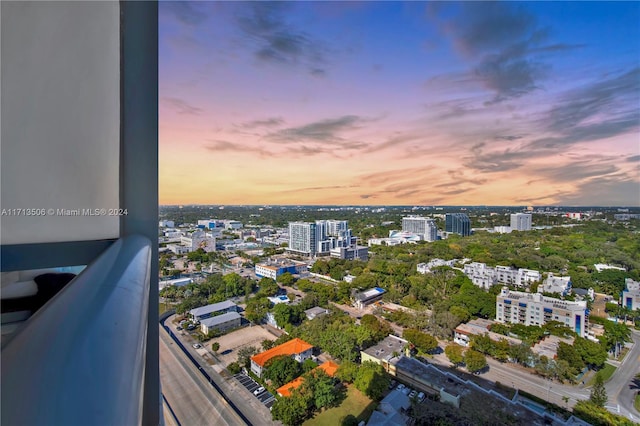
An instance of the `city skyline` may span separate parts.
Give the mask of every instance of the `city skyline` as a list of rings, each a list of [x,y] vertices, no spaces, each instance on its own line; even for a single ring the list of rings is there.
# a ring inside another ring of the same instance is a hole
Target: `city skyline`
[[[160,204],[420,205],[640,205],[640,27],[639,3],[568,2],[564,3],[490,3],[312,2],[294,3],[160,2]]]

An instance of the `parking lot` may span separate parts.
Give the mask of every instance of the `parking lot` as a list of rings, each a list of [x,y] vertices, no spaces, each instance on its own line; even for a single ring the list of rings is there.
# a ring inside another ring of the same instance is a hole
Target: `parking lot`
[[[248,390],[248,391],[255,395],[254,391],[262,386],[250,377],[243,373],[240,373],[233,376]],[[275,400],[274,396],[268,391],[264,390],[259,394],[256,397],[260,402],[270,409],[273,404],[274,404]]]
[[[209,344],[214,341],[219,343],[220,347],[218,351],[218,358],[225,367],[232,362],[237,361],[237,353],[241,348],[246,347],[253,346],[260,351],[262,351],[261,344],[263,340],[275,340],[276,336],[267,331],[263,327],[254,325],[237,330],[212,340]]]

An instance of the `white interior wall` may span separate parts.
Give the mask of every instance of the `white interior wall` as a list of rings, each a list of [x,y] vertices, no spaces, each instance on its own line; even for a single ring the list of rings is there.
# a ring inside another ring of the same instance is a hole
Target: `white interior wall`
[[[0,152],[1,197],[0,208],[4,210],[1,220],[1,241],[3,245],[31,243],[92,240],[119,237],[119,218],[115,216],[64,216],[56,214],[58,209],[119,209],[120,71],[120,6],[118,1],[90,2],[12,2],[1,1],[1,129]],[[14,215],[9,209],[27,209],[56,210],[43,216]]]

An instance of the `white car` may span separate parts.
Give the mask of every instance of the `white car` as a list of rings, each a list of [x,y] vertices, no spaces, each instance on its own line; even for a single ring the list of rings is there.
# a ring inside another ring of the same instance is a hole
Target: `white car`
[[[194,349],[200,349],[202,346],[200,344],[196,343],[192,345]]]
[[[409,398],[413,398],[417,395],[417,391],[416,390],[412,390],[409,395]]]
[[[264,387],[260,387],[253,391],[253,393],[255,396],[261,395],[260,394],[265,391],[265,389]]]

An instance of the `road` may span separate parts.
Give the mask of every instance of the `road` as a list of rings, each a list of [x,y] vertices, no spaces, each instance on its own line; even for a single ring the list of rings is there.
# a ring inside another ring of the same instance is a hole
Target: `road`
[[[242,425],[246,424],[224,400],[210,385],[194,365],[186,358],[181,350],[160,326],[160,374],[163,394],[173,410],[181,425],[204,425],[208,424],[223,425]]]
[[[200,362],[200,367],[210,376],[213,381],[224,393],[234,405],[240,409],[244,417],[253,425],[268,426],[281,426],[281,422],[274,422],[271,418],[271,412],[250,392],[235,379],[225,374],[223,378],[222,373],[225,371],[217,358],[204,347],[200,349],[193,349],[191,345],[196,342],[192,337],[185,333],[178,332],[172,322],[172,316],[164,322],[194,358]],[[161,336],[170,339],[163,327],[161,331]],[[169,401],[172,407],[176,412],[173,402]],[[190,362],[183,353],[185,362]],[[185,423],[181,421],[183,425],[190,425],[193,423]],[[212,361],[214,365],[209,365],[208,361]],[[211,392],[216,393],[212,386]],[[210,422],[206,424],[218,424]]]
[[[618,367],[611,379],[607,382],[605,386],[609,400],[608,404],[610,409],[615,412],[611,407],[617,407],[620,414],[640,423],[640,413],[634,408],[633,403],[635,395],[638,389],[632,388],[632,381],[636,374],[640,373],[640,332],[632,331],[631,337],[632,337],[634,344],[632,348],[619,365],[612,363]]]
[[[548,381],[541,377],[532,374],[515,366],[508,364],[504,364],[487,357],[487,362],[489,366],[489,370],[479,375],[480,378],[494,382],[499,382],[503,385],[516,388],[537,396],[543,399],[562,407],[568,406],[573,406],[578,400],[587,399],[591,391],[572,386],[564,385],[557,382]],[[444,353],[433,356],[432,362],[445,366],[450,366],[451,364]],[[564,402],[563,397],[569,397],[569,402]]]
[[[561,407],[572,406],[579,400],[589,399],[591,389],[582,389],[576,386],[565,385],[557,382],[547,380],[511,364],[503,364],[487,356],[489,368],[487,372],[482,373],[479,377],[494,382],[499,382],[504,385],[517,388],[551,402]],[[635,344],[620,365],[612,377],[605,385],[609,399],[607,407],[611,412],[621,415],[636,422],[640,422],[640,414],[632,406],[637,389],[632,388],[632,380],[640,370],[640,333],[633,331],[632,336]],[[451,365],[445,354],[441,353],[432,357],[432,362],[445,366]],[[569,397],[568,402],[563,401],[563,397]],[[441,343],[441,348],[446,345]]]

